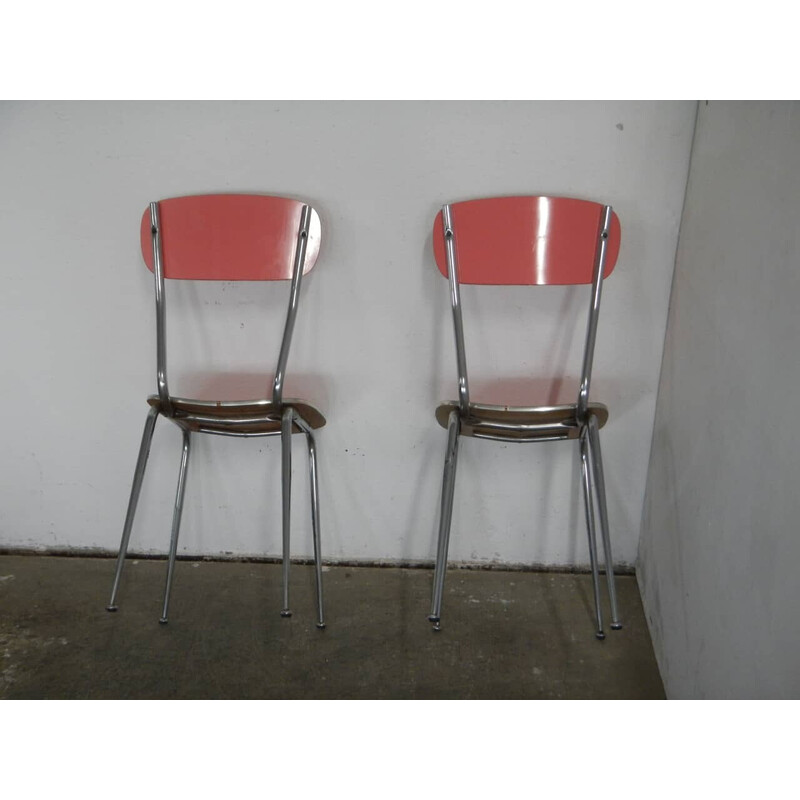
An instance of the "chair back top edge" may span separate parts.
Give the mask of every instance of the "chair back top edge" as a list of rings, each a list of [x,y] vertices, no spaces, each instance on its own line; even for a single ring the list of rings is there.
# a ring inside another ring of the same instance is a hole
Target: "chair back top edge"
[[[288,280],[292,278],[299,226],[304,202],[295,199],[257,194],[207,194],[171,198],[158,201],[164,277],[171,279],[240,281]],[[304,274],[312,269],[318,256],[321,237],[321,225],[317,212],[311,208]],[[151,272],[154,268],[150,210],[148,205],[141,218],[141,244],[144,261]]]
[[[497,285],[568,285],[592,283],[598,238],[604,205],[592,201],[561,197],[515,196],[474,199],[450,204],[459,282],[466,284]],[[613,213],[603,277],[608,277],[614,269],[620,248],[621,229],[617,213]],[[444,277],[448,276],[441,210],[434,220],[433,247],[438,269]]]

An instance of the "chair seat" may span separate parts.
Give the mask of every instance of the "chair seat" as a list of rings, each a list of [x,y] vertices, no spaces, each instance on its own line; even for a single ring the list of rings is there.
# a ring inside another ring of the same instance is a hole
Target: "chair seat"
[[[461,420],[461,435],[482,438],[523,441],[529,441],[579,438],[580,428],[576,419],[577,406],[573,404],[535,407],[519,407],[470,403],[469,415]],[[442,427],[447,428],[450,412],[459,408],[458,402],[448,402],[440,405],[436,410],[436,419]],[[599,427],[603,427],[608,419],[608,408],[600,403],[589,403],[588,412],[596,417]]]
[[[266,435],[279,433],[281,429],[281,417],[284,407],[292,407],[299,416],[314,430],[326,425],[326,420],[318,410],[303,401],[295,399],[285,399],[281,405],[268,400],[230,401],[214,401],[177,398],[171,398],[173,415],[169,418],[180,427],[192,431],[218,433],[237,435]],[[162,410],[162,402],[156,394],[147,398],[148,405]],[[294,434],[302,432],[296,424],[292,426]]]

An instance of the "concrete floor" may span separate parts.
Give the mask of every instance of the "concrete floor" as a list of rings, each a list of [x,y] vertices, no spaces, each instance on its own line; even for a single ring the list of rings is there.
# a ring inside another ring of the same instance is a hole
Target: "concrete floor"
[[[664,698],[634,576],[619,577],[617,586],[624,630],[608,631],[605,642],[594,639],[590,576],[558,573],[451,570],[447,576],[441,633],[433,633],[426,619],[433,571],[424,569],[330,567],[324,572],[326,630],[315,629],[312,567],[292,566],[292,618],[281,618],[280,565],[262,563],[181,561],[177,564],[168,625],[158,625],[166,566],[164,561],[131,559],[125,569],[117,613],[105,612],[115,565],[111,559],[0,555],[0,698],[213,699],[343,698],[404,699]]]

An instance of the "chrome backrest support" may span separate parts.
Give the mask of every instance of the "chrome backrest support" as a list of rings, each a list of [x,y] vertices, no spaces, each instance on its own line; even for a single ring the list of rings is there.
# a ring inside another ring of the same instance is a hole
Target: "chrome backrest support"
[[[300,224],[298,230],[289,304],[282,342],[274,379],[272,401],[278,405],[282,404],[282,398],[285,374],[298,305],[299,293],[305,262],[311,215],[311,208],[305,204],[302,209]]]
[[[162,413],[168,416],[172,416],[172,406],[168,389],[167,372],[166,341],[166,307],[159,211],[159,202],[150,202],[151,234],[153,251],[156,310],[157,368],[157,384]]]
[[[159,202],[151,202],[150,207],[151,231],[153,252],[156,307],[157,361],[157,384],[162,413],[171,417],[173,413],[167,378],[166,313],[165,286],[159,212]],[[300,222],[298,230],[289,305],[275,376],[273,390],[273,402],[279,405],[282,401],[283,385],[297,310],[300,287],[305,263],[311,216],[311,208],[305,204],[302,209]]]
[[[459,387],[459,407],[462,417],[467,417],[469,410],[469,392],[462,318],[457,262],[455,250],[455,236],[450,205],[444,205],[442,210],[444,242],[448,267],[448,276],[450,288],[455,336]]]
[[[612,214],[612,206],[605,205],[603,209],[601,216],[597,242],[593,278],[591,302],[588,321],[581,380],[576,412],[577,422],[581,425],[585,425],[589,400],[589,392],[595,343],[601,296],[604,269],[606,261]]]

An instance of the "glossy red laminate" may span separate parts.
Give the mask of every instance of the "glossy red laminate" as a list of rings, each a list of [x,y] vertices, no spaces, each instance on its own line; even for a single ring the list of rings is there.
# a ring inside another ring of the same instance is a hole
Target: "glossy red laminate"
[[[237,281],[242,280],[291,280],[298,232],[303,203],[292,199],[263,195],[219,194],[190,196],[166,199],[159,202],[159,208],[164,274],[166,278],[177,279]],[[312,268],[319,252],[321,229],[318,215],[312,208],[304,274]],[[143,256],[148,269],[154,270],[150,213],[148,206],[141,219],[141,243]]]
[[[466,284],[505,285],[592,284],[598,235],[604,206],[594,202],[570,198],[538,197],[524,196],[485,198],[450,204],[453,225],[459,281]],[[619,252],[621,231],[618,216],[612,213],[604,279],[613,271]],[[443,233],[442,212],[438,213],[434,222],[433,243],[435,258],[440,272],[447,278],[448,272]]]

